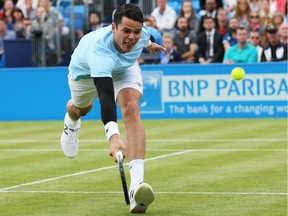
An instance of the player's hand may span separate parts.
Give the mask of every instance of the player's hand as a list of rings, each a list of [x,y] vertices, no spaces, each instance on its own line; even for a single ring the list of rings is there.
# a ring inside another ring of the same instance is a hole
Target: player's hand
[[[149,53],[156,54],[158,52],[166,51],[166,48],[163,47],[153,42],[152,42],[150,46],[148,47],[146,47],[146,48]]]
[[[115,162],[117,162],[117,152],[120,151],[121,151],[123,155],[123,160],[126,156],[125,150],[125,146],[123,142],[118,134],[116,134],[112,136],[111,137],[109,141],[110,145],[109,153],[111,157],[112,156]]]

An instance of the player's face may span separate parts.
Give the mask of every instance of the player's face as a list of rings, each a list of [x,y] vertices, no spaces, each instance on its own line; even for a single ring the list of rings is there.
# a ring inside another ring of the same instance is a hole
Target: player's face
[[[116,27],[115,23],[112,23],[112,31],[114,35],[114,41],[116,48],[119,52],[123,53],[131,51],[136,44],[139,40],[141,36],[142,27],[142,23],[128,18],[127,17],[123,17],[121,21],[117,27]]]

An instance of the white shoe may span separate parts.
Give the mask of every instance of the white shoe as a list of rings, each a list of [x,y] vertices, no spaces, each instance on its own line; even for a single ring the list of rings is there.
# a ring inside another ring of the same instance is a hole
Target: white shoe
[[[146,183],[142,183],[137,186],[135,190],[130,192],[131,195],[130,200],[130,213],[145,213],[148,207],[154,200],[154,194],[153,190],[150,185],[149,185]]]
[[[77,121],[76,126],[72,127],[71,128],[71,124],[73,125],[72,121],[68,115],[68,113],[66,113],[64,123],[64,129],[62,133],[61,140],[61,146],[65,156],[71,158],[73,158],[77,156],[79,148],[79,131],[81,123],[80,119]]]

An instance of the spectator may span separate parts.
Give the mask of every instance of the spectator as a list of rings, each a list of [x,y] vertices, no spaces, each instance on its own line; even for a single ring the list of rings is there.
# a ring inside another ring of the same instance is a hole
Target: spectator
[[[273,13],[277,11],[281,12],[283,15],[285,11],[285,2],[288,0],[270,0],[270,9],[272,13]]]
[[[97,30],[97,29],[102,27],[99,14],[97,12],[93,11],[92,10],[89,14],[89,27],[86,31],[85,33],[89,33],[89,32]]]
[[[51,5],[51,4],[50,0],[39,0],[38,5],[38,7],[44,7],[45,9],[45,17],[50,18],[48,19],[52,20],[54,31],[54,32],[58,32],[60,27],[61,31],[60,32],[61,36],[63,36],[68,35],[70,32],[70,30],[68,26],[64,24],[64,20],[63,15],[59,11],[54,9]]]
[[[174,44],[176,48],[176,49],[181,55],[182,60],[186,62],[195,62],[196,58],[197,44],[197,37],[195,33],[193,33],[189,32],[188,24],[188,20],[184,17],[179,17],[177,21],[177,25],[178,32],[174,38]]]
[[[158,43],[156,44],[162,45],[162,36],[160,31],[154,27],[151,19],[150,18],[146,18],[144,21],[145,25],[149,27],[148,28],[150,31],[151,36],[150,40],[153,42]]]
[[[200,8],[201,10],[205,10],[206,8],[206,6],[207,0],[199,0]],[[223,7],[223,3],[222,0],[217,0],[215,1],[216,7],[217,9],[221,7]]]
[[[30,31],[33,36],[37,38],[41,38],[44,37],[47,44],[50,49],[54,49],[55,47],[54,40],[53,42],[54,33],[53,24],[53,20],[46,16],[46,11],[44,7],[40,6],[36,9],[36,19],[32,20]]]
[[[261,62],[266,62],[283,61],[287,61],[287,45],[285,44],[280,43],[279,38],[278,30],[275,24],[271,23],[269,23],[266,28],[267,32],[266,34],[267,34],[268,41],[269,43],[267,47],[265,47],[262,53],[261,58]]]
[[[262,0],[262,6],[260,12],[259,11],[261,21],[261,25],[266,26],[267,26],[268,23],[271,22],[271,21],[273,14],[270,9],[270,4],[269,0]]]
[[[11,0],[5,0],[4,5],[4,7],[2,13],[2,17],[5,21],[7,25],[7,29],[12,30],[13,30],[13,22],[12,13],[15,8],[15,5],[13,1]]]
[[[16,35],[15,31],[7,29],[7,25],[4,19],[0,19],[0,67],[5,67],[5,59],[4,40],[11,40],[16,39]]]
[[[197,34],[199,30],[199,21],[192,4],[191,0],[184,0],[184,1],[182,5],[180,10],[179,17],[184,17],[188,20],[188,24],[190,32]]]
[[[16,33],[16,37],[19,38],[25,38],[26,34],[26,31],[24,23],[24,16],[21,10],[22,9],[17,8],[16,7],[12,13],[13,23],[13,28]]]
[[[248,34],[252,31],[256,31],[260,33],[261,36],[265,30],[265,27],[261,25],[260,21],[260,17],[258,12],[252,12],[254,11],[250,12],[249,18],[248,33]]]
[[[149,30],[151,35],[150,38],[151,41],[156,43],[162,46],[162,36],[160,31],[154,27],[153,26],[152,21],[154,20],[150,19],[151,15],[149,18],[144,19],[144,22],[146,26],[147,26]],[[145,48],[144,47],[142,53],[138,59],[138,63],[141,64],[158,64],[160,61],[160,55],[157,54],[153,55],[149,54],[147,49]]]
[[[89,27],[83,31],[82,29],[77,29],[76,35],[77,33],[78,40],[84,36],[84,34],[86,34],[92,31],[94,31],[101,27],[102,27],[102,23],[101,25],[99,14],[95,11],[91,11],[89,14],[88,21],[89,19]]]
[[[32,20],[36,18],[36,10],[37,9],[33,8],[32,4],[33,4],[32,0],[24,0],[24,6],[21,5],[21,8],[19,5],[18,8],[20,8],[22,11],[25,19],[26,18],[30,18],[28,19]],[[38,1],[37,2],[38,4]]]
[[[177,17],[176,11],[171,7],[167,4],[167,0],[157,0],[157,5],[158,5],[152,12],[151,14],[154,18],[155,16],[156,24],[156,25],[158,29],[163,35],[166,34],[170,34],[174,38],[175,30],[174,28]]]
[[[252,12],[259,12],[261,9],[261,1],[263,0],[250,0],[249,5]]]
[[[273,23],[277,26],[278,30],[280,26],[284,21],[284,16],[281,12],[277,11],[273,13],[271,22]]]
[[[30,29],[32,24],[32,20],[31,20],[28,18],[24,18],[23,23],[23,25],[25,32],[24,31],[25,39],[30,39],[31,33],[30,34]]]
[[[236,32],[237,44],[229,48],[225,53],[223,62],[226,63],[240,63],[247,62],[245,63],[257,62],[257,49],[252,45],[247,43],[247,29],[243,27],[239,27]]]
[[[214,20],[216,24],[217,22],[217,15],[216,17],[217,11],[216,4],[216,0],[206,0],[205,5],[205,11],[202,11],[201,14],[200,24],[198,33],[200,33],[206,30],[204,29],[203,24],[205,17],[212,17]]]
[[[237,5],[237,0],[223,0],[223,7],[227,13],[229,20],[232,16],[232,14],[235,14],[235,10]]]
[[[235,10],[235,15],[234,15],[238,20],[240,26],[247,28],[248,26],[249,20],[250,8],[248,0],[238,0],[236,9]]]
[[[215,22],[213,18],[208,16],[206,18],[205,16],[203,23],[205,31],[201,33],[198,37],[197,43],[198,45],[198,62],[202,64],[206,64],[218,62],[222,62],[224,53],[224,50],[222,42],[222,36],[215,28]]]
[[[16,4],[16,7],[21,9],[22,11],[26,10],[26,0],[18,0]],[[31,6],[35,11],[38,6],[38,4],[39,0],[31,0]],[[26,14],[23,15],[26,17]]]
[[[156,24],[156,20],[154,16],[150,15],[149,18],[148,18],[151,23],[151,27],[155,27],[153,28],[158,29]],[[162,39],[161,38],[161,40],[162,40]]]
[[[5,19],[5,11],[9,11],[12,12],[14,10],[15,6],[14,2],[11,0],[5,0],[3,6],[3,8],[1,8],[0,13],[0,19]]]
[[[9,30],[7,29],[7,25],[4,19],[0,19],[0,39],[3,40],[16,39],[16,34],[14,30]]]
[[[288,23],[285,22],[281,24],[279,28],[279,33],[280,41],[283,45],[284,44],[288,45]]]
[[[51,51],[55,50],[55,45],[54,38],[55,34],[53,26],[53,20],[50,18],[46,16],[45,8],[41,6],[36,9],[36,19],[32,20],[32,23],[29,29],[30,37],[30,38],[34,39],[35,46],[38,48],[39,53],[36,53],[36,63],[37,61],[39,65],[41,65],[45,64],[46,63],[41,61],[47,61],[40,58],[41,57],[43,52],[50,53],[51,53]],[[41,48],[44,47],[44,50]]]
[[[181,59],[181,54],[173,48],[173,39],[171,35],[165,35],[162,37],[162,41],[163,45],[166,49],[166,51],[160,53],[160,62],[161,64],[165,64],[179,62],[183,59]]]
[[[40,7],[44,7],[45,11],[45,16],[51,18],[49,19],[53,20],[53,24],[54,26],[58,26],[58,19],[63,19],[62,13],[61,15],[60,12],[57,11],[52,8],[54,7],[51,7],[51,3],[50,0],[38,0],[38,3],[37,8]]]
[[[229,22],[226,10],[223,8],[218,8],[217,13],[217,17],[216,21],[217,19],[216,27],[219,32],[224,36],[228,31],[228,22]]]
[[[239,26],[239,24],[237,18],[234,17],[230,19],[228,23],[229,31],[229,32],[224,35],[222,43],[223,43],[224,49],[225,51],[230,47],[236,44],[237,44],[236,33],[236,31]]]
[[[251,31],[249,34],[249,43],[255,46],[257,50],[257,62],[260,62],[261,61],[261,57],[263,49],[260,45],[260,35],[258,31]]]

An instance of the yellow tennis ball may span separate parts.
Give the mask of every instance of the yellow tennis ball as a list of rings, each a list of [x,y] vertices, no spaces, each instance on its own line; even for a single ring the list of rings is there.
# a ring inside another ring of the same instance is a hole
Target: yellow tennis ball
[[[240,67],[237,67],[233,69],[231,73],[231,77],[232,75],[233,79],[238,80],[242,80],[244,78],[245,74],[245,73],[244,69]]]

